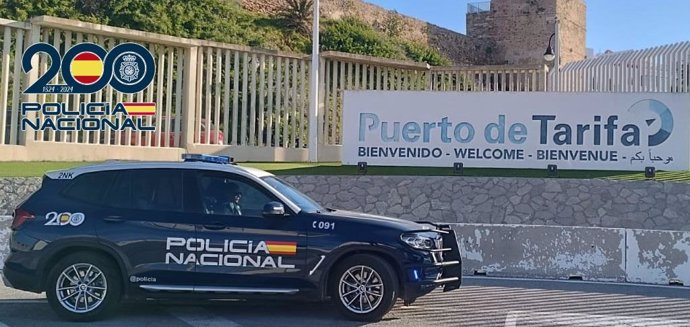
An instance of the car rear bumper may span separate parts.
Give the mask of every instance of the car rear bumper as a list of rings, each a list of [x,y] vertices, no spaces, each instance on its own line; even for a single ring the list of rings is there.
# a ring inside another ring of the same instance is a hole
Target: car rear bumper
[[[3,283],[6,287],[13,288],[12,284],[11,283],[6,277],[3,272],[2,274],[2,281]]]
[[[8,262],[7,262],[4,267],[2,274],[3,283],[8,287],[20,290],[33,292],[37,293],[41,293],[41,287],[40,278],[34,272],[19,268]]]

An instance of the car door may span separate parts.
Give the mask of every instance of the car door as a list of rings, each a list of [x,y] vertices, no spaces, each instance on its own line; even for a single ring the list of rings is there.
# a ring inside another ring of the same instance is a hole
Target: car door
[[[280,217],[264,217],[262,213],[264,206],[271,201],[277,201],[276,197],[258,183],[249,178],[230,173],[220,172],[199,172],[197,178],[203,213],[197,226],[197,234],[200,241],[195,245],[198,250],[197,279],[200,289],[223,291],[261,293],[292,293],[304,287],[305,265],[307,240],[305,224],[293,212]]]
[[[98,231],[101,240],[114,249],[125,259],[129,275],[125,276],[131,288],[147,290],[193,290],[193,282],[195,266],[195,259],[190,257],[186,245],[189,240],[194,240],[196,236],[194,215],[188,212],[195,206],[189,201],[190,197],[185,192],[193,182],[184,170],[164,169],[138,169],[119,171],[113,183],[109,188],[106,205],[108,214],[103,217],[103,223]]]

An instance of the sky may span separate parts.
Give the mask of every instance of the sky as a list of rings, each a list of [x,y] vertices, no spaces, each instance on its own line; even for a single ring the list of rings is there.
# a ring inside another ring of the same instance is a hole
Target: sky
[[[690,0],[586,0],[587,10],[587,31],[586,40],[588,48],[593,48],[595,53],[600,53],[606,50],[618,51],[633,49],[641,49],[683,41],[690,41]],[[403,14],[417,18],[462,33],[466,32],[465,17],[468,3],[482,1],[452,0],[364,0],[389,9],[393,9]]]

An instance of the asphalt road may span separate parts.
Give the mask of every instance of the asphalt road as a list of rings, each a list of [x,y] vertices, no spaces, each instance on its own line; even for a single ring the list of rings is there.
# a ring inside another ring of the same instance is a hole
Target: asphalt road
[[[467,278],[461,290],[446,293],[435,292],[418,300],[413,306],[404,307],[399,303],[381,322],[368,325],[401,327],[416,326],[499,326],[506,327],[529,326],[613,326],[617,327],[660,326],[690,326],[690,287],[661,287],[558,281],[539,281],[481,278]],[[156,303],[130,304],[122,307],[106,320],[88,324],[89,327],[110,326],[188,327],[287,326],[360,326],[364,324],[342,320],[334,308],[327,304],[254,301],[250,302],[237,302],[172,304]],[[0,286],[0,327],[15,327],[74,326],[78,324],[58,320],[49,307],[43,295],[21,292]]]

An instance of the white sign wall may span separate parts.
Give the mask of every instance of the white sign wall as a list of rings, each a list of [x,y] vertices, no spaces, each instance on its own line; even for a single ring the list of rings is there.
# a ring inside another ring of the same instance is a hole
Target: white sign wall
[[[690,95],[649,93],[645,94],[619,93],[492,93],[347,91],[344,99],[342,160],[345,165],[364,161],[371,165],[452,167],[454,162],[461,162],[466,167],[523,168],[546,168],[548,164],[557,164],[560,169],[641,170],[651,165],[660,170],[688,170],[690,166]]]

